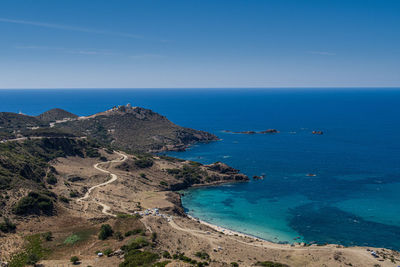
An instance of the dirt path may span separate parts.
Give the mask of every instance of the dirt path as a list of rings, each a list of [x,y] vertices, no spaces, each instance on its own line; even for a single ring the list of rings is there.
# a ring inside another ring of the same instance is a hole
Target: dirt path
[[[111,179],[103,183],[98,184],[94,186],[90,187],[83,197],[77,199],[77,202],[81,202],[84,200],[89,198],[92,191],[97,188],[104,186],[113,182],[117,180],[118,176],[117,175],[112,173],[107,170],[101,168],[100,165],[108,163],[120,163],[126,161],[128,157],[125,155],[119,152],[114,152],[118,154],[123,157],[122,158],[113,160],[111,161],[103,162],[94,164],[93,167],[98,170],[105,173],[109,174],[111,177]],[[117,216],[109,212],[111,209],[111,207],[101,202],[97,201],[96,203],[102,206],[102,213],[111,216],[115,217]]]

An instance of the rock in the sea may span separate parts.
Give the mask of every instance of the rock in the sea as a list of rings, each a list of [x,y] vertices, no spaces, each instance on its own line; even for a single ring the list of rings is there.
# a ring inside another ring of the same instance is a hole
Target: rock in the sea
[[[235,132],[233,133],[246,134],[256,134],[256,132],[254,131],[241,131],[239,132]]]
[[[258,132],[261,134],[268,134],[275,133],[279,133],[279,131],[275,129],[269,129],[264,131]]]
[[[312,131],[312,134],[319,135],[323,135],[323,131]]]
[[[263,180],[264,178],[263,174],[262,176],[255,176],[257,175],[253,176],[253,180]]]

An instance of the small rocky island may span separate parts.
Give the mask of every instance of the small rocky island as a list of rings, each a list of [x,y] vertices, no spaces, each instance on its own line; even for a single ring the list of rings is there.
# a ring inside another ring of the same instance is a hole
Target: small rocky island
[[[279,131],[275,129],[266,129],[268,130],[260,131],[236,131],[224,130],[223,132],[227,133],[244,134],[250,134],[248,135],[257,134],[272,134],[279,133]]]

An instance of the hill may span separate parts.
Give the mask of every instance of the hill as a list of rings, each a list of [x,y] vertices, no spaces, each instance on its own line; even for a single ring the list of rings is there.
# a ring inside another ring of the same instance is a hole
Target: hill
[[[40,136],[55,137],[55,136],[62,137],[86,137],[94,139],[103,145],[132,152],[156,152],[168,150],[183,150],[188,146],[197,142],[207,142],[218,140],[217,136],[206,132],[183,127],[176,125],[163,116],[151,110],[128,105],[126,106],[121,106],[87,117],[80,117],[64,110],[56,108],[48,111],[36,117],[14,113],[4,112],[0,112],[0,139],[12,139],[20,137]]]
[[[49,122],[54,122],[59,120],[70,119],[74,119],[78,118],[78,116],[62,109],[58,108],[54,108],[41,114],[35,117],[42,121]]]
[[[148,109],[137,107],[131,107],[128,105],[116,107],[110,110],[87,117],[82,117],[78,119],[56,124],[55,127],[68,132],[93,138],[102,143],[111,145],[115,148],[122,149],[130,151],[153,152],[168,150],[183,150],[189,145],[198,142],[209,142],[219,139],[214,135],[206,132],[183,127],[176,125],[163,116]]]

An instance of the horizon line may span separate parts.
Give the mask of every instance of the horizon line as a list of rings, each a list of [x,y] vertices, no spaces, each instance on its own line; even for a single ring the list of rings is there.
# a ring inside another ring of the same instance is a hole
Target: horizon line
[[[287,86],[277,87],[57,87],[55,88],[51,87],[47,87],[39,88],[41,87],[21,88],[0,88],[0,90],[107,90],[111,89],[130,90],[146,89],[150,90],[165,89],[177,89],[181,90],[186,89],[243,89],[400,89],[400,85],[398,86],[348,86],[349,87],[343,86],[337,86],[339,87],[331,86],[295,86],[291,87]]]

